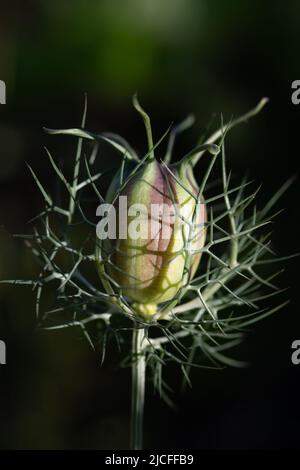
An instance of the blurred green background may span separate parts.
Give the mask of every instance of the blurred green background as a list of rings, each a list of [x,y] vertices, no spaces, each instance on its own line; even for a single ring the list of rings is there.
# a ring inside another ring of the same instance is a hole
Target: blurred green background
[[[69,139],[50,138],[43,133],[42,127],[59,128],[79,126],[84,92],[88,93],[88,128],[95,131],[113,131],[125,136],[140,152],[145,150],[145,136],[140,120],[131,105],[131,97],[137,90],[142,103],[151,115],[155,137],[159,137],[171,123],[181,120],[191,111],[197,116],[197,124],[178,141],[177,157],[193,145],[213,115],[236,116],[254,106],[262,96],[269,96],[270,103],[260,116],[232,132],[227,143],[228,164],[235,174],[243,176],[248,169],[250,177],[263,184],[259,199],[263,201],[290,176],[298,172],[300,107],[291,103],[291,82],[300,78],[299,63],[300,5],[298,1],[274,2],[226,0],[64,0],[48,2],[39,0],[0,0],[0,78],[7,84],[7,104],[0,107],[0,279],[31,277],[37,270],[23,244],[11,237],[11,233],[30,231],[26,222],[42,208],[42,201],[25,164],[27,160],[51,188],[55,182],[44,156],[43,145],[47,145],[68,167],[75,144]],[[31,289],[0,286],[0,338],[7,343],[7,366],[0,366],[0,449],[125,449],[129,444],[130,394],[130,370],[118,368],[119,357],[115,346],[100,370],[99,361],[79,331],[72,329],[49,333],[36,333],[33,297]],[[235,355],[251,362],[248,370],[194,371],[192,389],[179,394],[177,369],[171,367],[167,374],[175,389],[173,397],[178,404],[178,412],[171,411],[149,390],[146,403],[145,444],[146,448],[256,448],[295,447],[299,445],[300,414],[298,401],[300,368],[291,364],[291,342],[300,338],[298,280],[299,276],[298,261],[292,260],[281,277],[281,285],[289,286],[290,305],[273,317],[257,325]],[[281,255],[299,251],[299,185],[297,181],[282,199],[281,207],[286,209],[274,225],[274,249]],[[117,157],[103,153],[100,167],[117,166]]]

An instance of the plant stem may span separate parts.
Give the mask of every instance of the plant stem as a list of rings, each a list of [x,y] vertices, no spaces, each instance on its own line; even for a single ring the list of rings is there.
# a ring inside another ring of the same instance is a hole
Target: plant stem
[[[145,334],[144,329],[135,327],[133,331],[132,340],[132,352],[133,356],[132,371],[132,392],[131,415],[131,450],[142,450],[143,434],[143,417],[144,407],[145,385],[145,374],[146,370],[145,351],[142,344]]]
[[[139,112],[143,119],[146,131],[148,146],[148,151],[151,152],[150,157],[152,161],[154,158],[154,153],[153,146],[154,148],[153,142],[152,131],[150,118],[149,116],[141,106],[139,102],[136,93],[133,97],[133,105],[138,112]]]
[[[269,100],[265,97],[260,100],[256,107],[249,111],[245,114],[227,123],[219,129],[212,134],[205,142],[204,144],[213,143],[223,136],[223,129],[227,129],[227,131],[231,129],[237,125],[241,123],[247,122],[247,120],[256,115],[260,112]],[[201,151],[196,153],[192,161],[192,165],[195,166],[205,151],[206,150]]]

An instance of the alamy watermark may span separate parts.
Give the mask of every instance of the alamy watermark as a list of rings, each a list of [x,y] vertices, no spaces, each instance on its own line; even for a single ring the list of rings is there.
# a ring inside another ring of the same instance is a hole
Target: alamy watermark
[[[6,104],[6,85],[4,81],[2,80],[0,80],[0,104]]]
[[[96,211],[96,215],[101,218],[96,228],[96,232],[98,239],[103,240],[108,239],[115,240],[113,239],[150,240],[170,240],[170,238],[182,238],[182,232],[181,227],[191,227],[193,232],[197,231],[199,233],[205,224],[205,205],[202,203],[173,204],[161,203],[153,203],[148,206],[140,203],[135,203],[128,206],[127,196],[119,196],[118,201],[118,207],[112,204],[104,203],[100,204]]]
[[[6,345],[4,341],[0,340],[0,365],[5,365],[6,363]]]
[[[300,340],[294,340],[291,346],[292,349],[294,350],[291,356],[291,360],[294,365],[299,365],[300,363]]]
[[[300,80],[294,80],[291,85],[292,90],[295,90],[292,92],[291,99],[292,103],[295,105],[299,105],[300,103]]]

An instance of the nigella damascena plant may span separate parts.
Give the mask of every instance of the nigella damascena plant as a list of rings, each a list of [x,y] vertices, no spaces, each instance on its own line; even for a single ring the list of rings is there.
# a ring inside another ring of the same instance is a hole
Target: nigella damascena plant
[[[147,160],[135,171],[139,164],[128,164],[117,173],[110,186],[106,199],[112,206],[100,206],[99,215],[106,211],[109,217],[102,219],[97,228],[98,242],[96,256],[97,262],[101,262],[124,296],[132,300],[134,311],[146,318],[157,314],[159,304],[174,299],[179,290],[192,279],[200,262],[201,252],[205,242],[206,206],[193,175],[191,164],[185,161],[174,167],[160,164],[151,151]],[[121,175],[124,180],[128,180],[127,184],[122,184]],[[100,266],[100,276],[104,275]],[[132,178],[127,178],[134,172]]]
[[[215,368],[226,365],[240,366],[244,363],[226,355],[224,351],[238,344],[243,338],[244,328],[284,307],[286,302],[272,303],[281,292],[273,281],[279,272],[267,268],[286,258],[276,258],[270,244],[270,234],[264,227],[273,219],[272,208],[291,181],[287,181],[261,210],[254,201],[257,191],[248,180],[231,177],[226,168],[225,143],[229,131],[238,124],[247,121],[264,107],[268,100],[262,99],[255,108],[242,116],[221,125],[211,136],[199,136],[200,143],[173,162],[173,151],[176,138],[193,124],[191,116],[176,126],[172,126],[157,140],[153,139],[150,118],[134,96],[133,105],[144,121],[147,139],[147,151],[139,155],[124,138],[111,132],[93,133],[85,129],[87,108],[86,103],[80,128],[57,130],[46,129],[49,134],[69,135],[78,139],[71,180],[63,172],[48,149],[46,155],[65,193],[65,199],[58,199],[46,189],[33,170],[29,168],[45,202],[45,208],[34,220],[33,235],[22,235],[41,267],[36,279],[4,281],[9,283],[32,286],[36,296],[36,315],[39,326],[48,330],[78,326],[103,361],[112,338],[117,341],[132,369],[131,448],[142,448],[142,427],[146,375],[152,378],[153,386],[167,403],[171,403],[169,389],[163,378],[163,370],[171,360],[178,365],[184,383],[189,383],[193,366]],[[119,168],[111,179],[105,198],[102,189],[102,177],[108,170],[101,167],[101,157],[109,145],[120,157]],[[55,305],[47,306],[49,288],[54,295]],[[91,206],[95,208],[95,220],[90,219]],[[201,169],[196,166],[201,158]],[[84,228],[86,239],[81,235]]]

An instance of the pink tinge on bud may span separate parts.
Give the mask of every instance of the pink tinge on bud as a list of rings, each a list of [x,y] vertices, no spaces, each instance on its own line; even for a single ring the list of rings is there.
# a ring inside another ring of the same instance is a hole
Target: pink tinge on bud
[[[114,204],[117,214],[117,222],[116,239],[108,239],[101,242],[102,259],[106,259],[105,268],[107,272],[117,285],[122,294],[138,304],[149,305],[156,305],[173,299],[181,287],[187,282],[186,271],[188,267],[188,278],[192,278],[196,271],[200,261],[201,253],[199,253],[205,242],[205,234],[206,210],[204,202],[196,203],[198,189],[190,171],[178,173],[174,168],[170,169],[154,160],[141,168],[128,183],[115,199]],[[127,196],[127,214],[120,214],[119,201],[123,196]],[[114,180],[108,192],[112,201],[117,186]],[[126,238],[118,237],[119,232],[128,234]],[[198,252],[193,254],[194,249]]]

